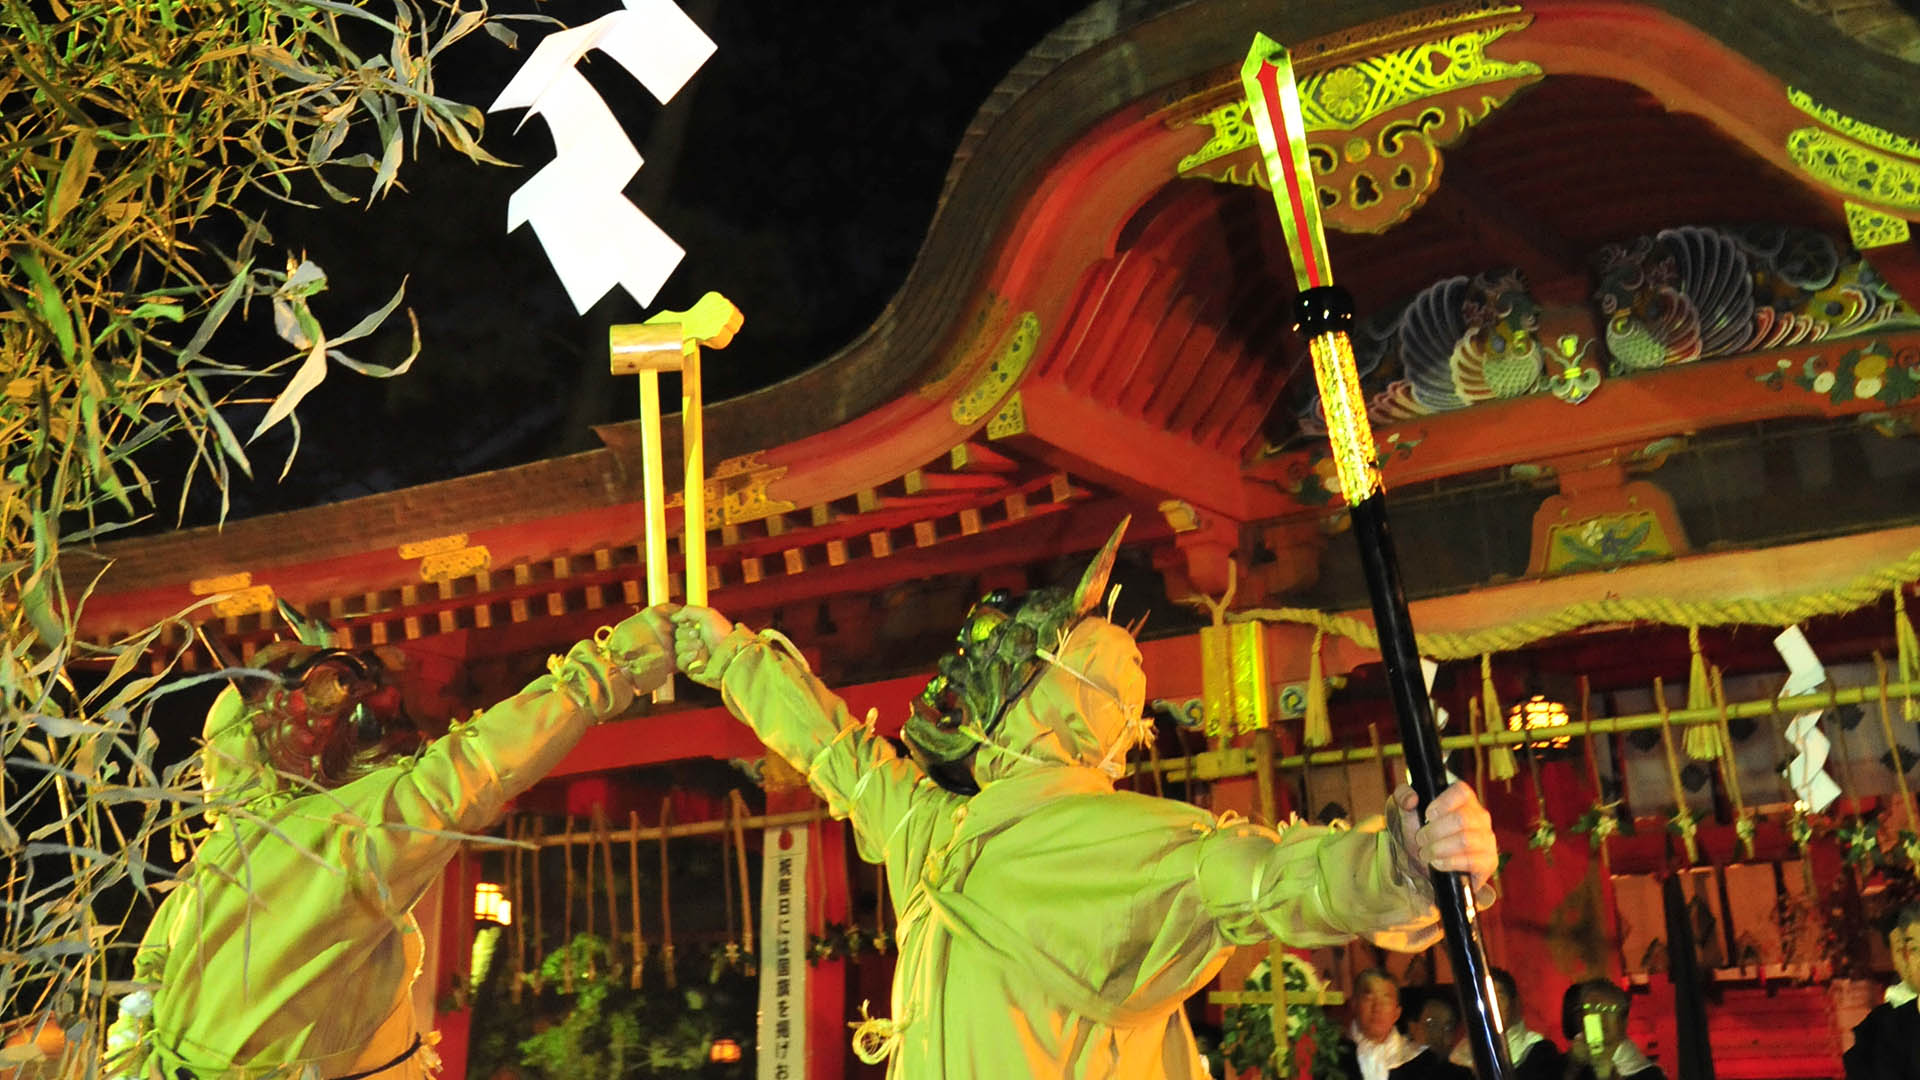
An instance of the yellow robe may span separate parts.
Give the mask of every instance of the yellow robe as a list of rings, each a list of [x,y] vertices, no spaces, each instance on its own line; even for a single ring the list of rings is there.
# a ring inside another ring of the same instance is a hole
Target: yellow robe
[[[862,857],[885,865],[898,923],[899,954],[889,1021],[867,1025],[871,1049],[889,1053],[889,1077],[1206,1078],[1182,1005],[1215,977],[1234,947],[1275,937],[1300,947],[1339,943],[1361,934],[1396,950],[1422,949],[1440,936],[1424,876],[1414,871],[1400,841],[1376,823],[1351,831],[1294,824],[1279,832],[1178,802],[1114,790],[1103,763],[1139,708],[1138,652],[1123,630],[1090,618],[1077,626],[1053,665],[1011,707],[974,763],[982,791],[971,799],[946,792],[862,723],[796,659],[737,628],[714,651],[702,676],[769,747],[802,769],[836,816],[851,819]]]
[[[156,913],[135,960],[135,980],[152,984],[150,1016],[126,1006],[110,1038],[111,1075],[147,1078],[184,1068],[200,1079],[281,1076],[341,1077],[377,1069],[405,1055],[420,1033],[410,998],[423,949],[411,910],[467,837],[491,826],[506,803],[556,766],[591,723],[610,718],[671,675],[668,646],[645,612],[624,622],[603,647],[581,642],[548,676],[451,731],[419,754],[331,790],[298,795],[258,768],[242,770],[267,790],[247,802],[244,812],[230,809]],[[224,723],[210,716],[209,739],[232,758],[249,754],[250,726],[238,718],[238,695],[230,689],[214,709],[233,713]],[[428,1047],[377,1073],[379,1080],[408,1080],[429,1075],[436,1057]]]

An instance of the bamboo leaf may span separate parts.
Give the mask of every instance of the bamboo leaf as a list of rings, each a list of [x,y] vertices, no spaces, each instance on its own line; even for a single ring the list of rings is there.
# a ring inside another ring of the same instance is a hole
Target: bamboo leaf
[[[251,478],[251,466],[243,447],[221,413],[206,397],[204,389],[197,378],[190,377],[189,382],[200,394],[208,424],[215,432],[219,447],[241,470],[243,474]]]
[[[155,318],[177,323],[183,322],[185,318],[184,312],[178,301],[168,299],[143,302],[129,313],[129,317],[135,319],[144,319]]]
[[[291,264],[287,276],[275,293],[292,298],[307,298],[327,289],[328,280],[324,269],[312,260],[302,259],[296,264]]]
[[[306,85],[330,82],[330,75],[315,71],[300,65],[290,52],[277,46],[263,45],[249,50],[250,55],[275,73]]]
[[[37,635],[46,646],[55,647],[66,638],[65,625],[54,608],[59,576],[57,563],[48,563],[37,568],[20,589],[20,605]],[[36,511],[36,517],[43,513]]]
[[[14,260],[21,268],[34,288],[32,299],[33,310],[48,326],[54,335],[63,359],[71,361],[75,355],[76,343],[73,322],[61,291],[38,254],[28,249],[20,248],[13,251]]]
[[[428,51],[427,55],[429,59],[436,57],[441,50],[463,38],[482,26],[486,19],[486,13],[482,10],[463,11],[436,43]]]
[[[68,155],[47,196],[45,228],[50,234],[76,205],[86,182],[92,174],[97,151],[91,128],[81,128],[76,135]]]
[[[176,367],[183,369],[195,359],[201,356],[205,347],[245,292],[251,269],[251,261],[245,261],[236,268],[234,276],[223,289],[187,344],[178,355]]]
[[[308,165],[318,165],[328,160],[344,141],[350,130],[350,116],[343,115],[337,119],[326,122],[316,131],[311,139],[307,159]],[[321,174],[315,172],[316,179]]]
[[[401,302],[405,291],[405,279],[389,300],[381,307],[363,318],[347,331],[330,339],[331,345],[336,346],[363,338],[384,323]]]
[[[411,347],[408,355],[402,362],[392,367],[355,360],[343,353],[335,351],[330,354],[335,361],[359,374],[379,378],[387,378],[405,374],[419,354],[421,345],[417,318],[410,309],[408,315],[412,333]]]
[[[387,134],[386,142],[380,163],[371,187],[371,196],[376,198],[386,193],[393,183],[404,157],[404,139],[397,128]]]
[[[248,439],[250,444],[291,414],[305,396],[324,380],[326,372],[326,343],[323,339],[314,343],[300,367],[288,382]]]
[[[35,713],[25,717],[28,721],[51,736],[64,739],[96,734],[110,734],[115,730],[109,727],[68,718]]]
[[[381,18],[358,6],[336,0],[302,0],[308,6],[334,12],[338,14],[365,20],[391,32],[396,35],[404,34],[403,29],[392,22]]]
[[[145,642],[138,644],[124,643],[119,647],[109,671],[101,683],[101,688],[112,687],[132,671],[133,667],[146,655]],[[109,703],[109,708],[117,707],[121,700],[121,695],[116,695],[115,699]]]

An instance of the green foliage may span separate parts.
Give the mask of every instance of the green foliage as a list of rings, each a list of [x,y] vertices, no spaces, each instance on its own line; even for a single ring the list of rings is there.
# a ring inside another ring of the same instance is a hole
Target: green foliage
[[[589,1080],[625,1080],[642,1077],[745,1077],[751,1072],[752,1060],[723,1064],[709,1062],[709,1052],[716,1038],[731,1038],[745,1046],[752,1046],[756,982],[741,972],[723,972],[713,983],[666,988],[657,977],[648,988],[634,990],[606,940],[581,933],[543,959],[539,968],[545,993],[535,993],[533,1008],[509,1008],[495,997],[476,1002],[476,1015],[502,1013],[502,1024],[476,1024],[476,1029],[496,1032],[475,1042],[472,1075],[484,1075],[510,1060],[541,1077]],[[514,1016],[537,1015],[533,1028],[509,1048]],[[566,976],[571,969],[571,991]]]
[[[1275,1045],[1270,1005],[1237,1005],[1227,1008],[1222,1048],[1234,1073],[1258,1068],[1262,1080],[1281,1080],[1295,1076],[1292,1054],[1303,1037],[1310,1040],[1312,1049],[1310,1073],[1313,1080],[1337,1080],[1342,1076],[1338,1051],[1340,1032],[1337,1024],[1320,1005],[1290,1003],[1287,1009],[1287,1065],[1282,1068]],[[1289,992],[1305,998],[1324,990],[1325,984],[1311,964],[1291,954],[1285,954],[1285,984]],[[1246,991],[1269,992],[1272,988],[1270,960],[1263,960],[1251,971],[1243,986]]]
[[[73,547],[163,508],[142,452],[169,440],[191,449],[180,501],[197,476],[225,491],[254,465],[221,410],[245,401],[271,403],[252,435],[293,420],[294,409],[334,363],[376,377],[406,370],[362,363],[341,350],[371,334],[399,309],[401,293],[344,331],[328,330],[312,305],[328,284],[324,270],[299,255],[273,251],[264,210],[377,197],[395,187],[400,167],[425,133],[480,161],[481,110],[437,95],[433,71],[444,50],[479,28],[510,37],[482,8],[452,0],[236,0],[206,5],[165,0],[0,0],[0,538],[0,691],[6,695],[0,737],[8,768],[0,837],[9,870],[0,927],[0,1017],[55,1011],[69,1027],[88,1019],[99,1032],[111,997],[130,988],[107,978],[125,914],[104,911],[102,897],[137,892],[145,903],[171,882],[150,848],[177,834],[201,810],[192,768],[164,768],[146,712],[171,667],[159,625],[104,646],[74,636],[91,573]],[[213,356],[215,332],[260,303],[288,351],[262,360]],[[83,1051],[61,1069],[86,1071]]]
[[[1852,818],[1837,825],[1834,830],[1835,841],[1840,845],[1844,860],[1850,865],[1864,870],[1873,867],[1880,855],[1880,839],[1877,815],[1872,813]]]
[[[1593,850],[1598,851],[1604,844],[1606,839],[1620,831],[1619,802],[1604,803],[1597,801],[1571,826],[1574,833],[1586,835]]]
[[[1543,816],[1534,822],[1534,827],[1529,839],[1529,849],[1550,853],[1557,840],[1557,831],[1550,821]]]

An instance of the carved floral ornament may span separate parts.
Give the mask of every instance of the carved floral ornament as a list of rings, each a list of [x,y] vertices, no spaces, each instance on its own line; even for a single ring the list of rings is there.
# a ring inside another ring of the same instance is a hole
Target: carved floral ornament
[[[1805,173],[1846,197],[1845,210],[1855,246],[1863,250],[1907,241],[1910,234],[1908,222],[1901,214],[1920,214],[1920,143],[1844,114],[1814,100],[1801,89],[1788,88],[1788,101],[1818,123],[1797,128],[1786,137],[1786,152]]]
[[[1451,32],[1432,33],[1418,41],[1317,70],[1300,82],[1300,97],[1325,223],[1345,231],[1379,233],[1406,219],[1438,186],[1442,165],[1439,150],[1451,146],[1524,87],[1544,77],[1538,64],[1497,60],[1486,55],[1487,46],[1532,21],[1515,6],[1451,21]],[[1266,182],[1255,133],[1244,98],[1218,99],[1217,92],[1201,96],[1213,103],[1170,121],[1171,126],[1209,127],[1213,134],[1175,167],[1178,176],[1265,188]]]
[[[956,425],[969,426],[992,414],[1018,383],[1034,356],[1040,332],[1039,320],[1032,311],[1021,313],[998,341],[992,360],[958,396],[950,406],[950,414]]]

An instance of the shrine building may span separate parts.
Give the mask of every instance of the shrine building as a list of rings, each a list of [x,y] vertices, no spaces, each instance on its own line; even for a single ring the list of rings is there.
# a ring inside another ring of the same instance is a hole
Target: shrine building
[[[1097,2],[1037,43],[982,104],[959,147],[923,246],[892,302],[856,340],[789,380],[705,409],[707,577],[713,605],[742,624],[780,629],[853,710],[895,731],[974,599],[1062,581],[1128,516],[1114,618],[1138,620],[1158,735],[1123,785],[1257,817],[1326,821],[1376,813],[1401,766],[1372,620],[1303,342],[1291,331],[1288,253],[1241,88],[1240,65],[1256,31],[1292,48],[1331,261],[1359,306],[1355,344],[1421,651],[1434,660],[1453,769],[1485,792],[1507,858],[1484,928],[1491,961],[1519,975],[1528,1025],[1559,1039],[1562,990],[1589,975],[1631,986],[1634,1041],[1675,1072],[1674,950],[1689,949],[1703,976],[1708,1038],[1720,1080],[1837,1076],[1847,1034],[1889,977],[1879,917],[1920,872],[1914,583],[1920,579],[1920,246],[1920,24],[1887,1],[1550,0],[1448,3]],[[557,772],[517,802],[501,831],[527,847],[473,845],[420,916],[433,944],[421,1005],[436,1012],[448,1077],[484,1080],[490,1032],[565,1016],[575,980],[608,976],[666,993],[663,945],[677,954],[676,987],[713,985],[711,1061],[754,1055],[750,969],[771,961],[759,913],[771,829],[805,836],[805,1076],[880,1076],[846,1049],[863,1000],[885,1001],[892,956],[884,891],[802,780],[703,690],[681,679],[673,695],[592,731]],[[621,423],[593,451],[297,511],[97,546],[111,564],[84,608],[83,636],[106,643],[195,605],[199,632],[244,655],[275,638],[279,601],[333,626],[343,644],[399,646],[457,717],[515,692],[571,643],[633,610],[645,594],[640,427]],[[1820,710],[1840,799],[1816,814],[1780,771],[1798,752],[1787,721]],[[1335,987],[1377,961],[1414,987],[1448,984],[1444,951],[1384,958],[1359,945],[1307,956]],[[1829,672],[1822,700],[1779,702],[1787,669],[1772,641],[1797,624]],[[219,666],[184,624],[155,647],[187,672]],[[1235,991],[1264,950],[1242,950],[1215,990]],[[677,496],[669,505],[675,594],[684,586]],[[1232,1009],[1196,999],[1196,1022],[1232,1030]],[[564,953],[576,933],[604,940],[605,952]],[[680,454],[679,419],[667,418],[666,457]],[[1677,887],[1686,934],[1666,919]]]

